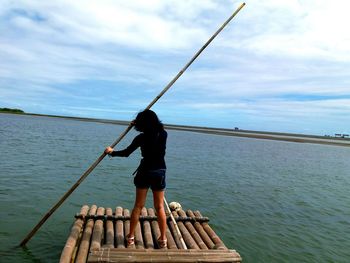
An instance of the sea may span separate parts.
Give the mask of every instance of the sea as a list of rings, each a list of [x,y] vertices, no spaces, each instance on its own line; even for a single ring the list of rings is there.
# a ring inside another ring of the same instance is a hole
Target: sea
[[[167,184],[166,197],[168,201],[178,201],[184,209],[200,210],[203,216],[209,217],[211,226],[229,248],[237,250],[245,262],[350,262],[350,147],[289,142],[204,134],[186,131],[168,130],[167,155]],[[48,211],[77,180],[82,174],[100,155],[106,146],[111,145],[127,127],[118,125],[59,118],[6,114],[0,114],[0,262],[57,262],[74,220],[74,216],[84,204],[112,207],[120,206],[131,209],[133,205],[135,192],[132,174],[140,161],[140,151],[136,151],[128,158],[105,158],[46,222],[24,248],[18,247],[21,241]],[[120,149],[126,147],[137,133],[133,130],[116,146]],[[147,207],[152,207],[152,195],[148,194]]]

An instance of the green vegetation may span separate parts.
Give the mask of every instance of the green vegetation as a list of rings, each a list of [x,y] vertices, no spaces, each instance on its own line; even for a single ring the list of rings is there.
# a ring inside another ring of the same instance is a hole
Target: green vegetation
[[[23,110],[17,109],[4,108],[0,108],[0,112],[5,113],[9,113],[24,114],[25,112]]]

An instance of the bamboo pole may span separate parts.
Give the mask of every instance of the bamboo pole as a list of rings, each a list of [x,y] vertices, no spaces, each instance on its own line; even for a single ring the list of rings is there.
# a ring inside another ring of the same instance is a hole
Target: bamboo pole
[[[181,240],[180,242],[180,237],[175,228],[175,226],[172,220],[171,220],[169,221],[168,222],[167,232],[166,235],[168,240],[169,240],[169,236],[172,236],[176,246],[176,249],[184,249]]]
[[[124,223],[124,230],[125,236],[126,238],[129,234],[130,230],[130,220],[126,220]],[[130,213],[128,209],[124,209],[123,214],[125,216],[126,216],[130,217]],[[135,244],[134,244],[130,246],[128,247],[130,248],[135,248]],[[126,248],[127,246],[127,241],[126,243]]]
[[[188,230],[185,226],[183,222],[177,222],[183,238],[186,244],[188,249],[199,249],[199,247],[196,243],[196,242],[193,238]],[[172,213],[175,219],[179,217],[178,214],[178,212],[174,211]]]
[[[205,231],[202,226],[201,223],[197,222],[195,222],[194,225],[195,228],[201,237],[201,238],[209,249],[213,249],[215,246],[214,242],[211,239]],[[194,213],[190,210],[188,210],[187,213],[189,217],[195,218],[195,217]]]
[[[106,226],[106,242],[105,247],[110,248],[114,248],[114,230],[113,221],[109,219],[107,219],[105,224]],[[108,216],[112,216],[113,214],[112,209],[110,208],[106,208],[106,215]]]
[[[143,227],[144,241],[144,245],[146,249],[152,249],[154,248],[154,244],[153,242],[151,226],[149,221],[148,220],[144,220],[142,223]],[[144,207],[143,206],[141,213],[142,216],[147,216],[148,214],[147,209]]]
[[[135,234],[134,232],[135,236],[134,237],[136,249],[144,249],[144,244],[142,234],[141,225],[140,221],[138,221],[135,228]]]
[[[94,220],[92,219],[88,219],[85,227],[82,239],[80,244],[78,254],[75,263],[84,263],[86,262],[90,244],[90,239],[91,237],[94,224]],[[96,213],[97,207],[96,205],[92,205],[89,212],[89,215],[95,215]]]
[[[167,244],[169,249],[177,249],[177,247],[174,239],[168,227],[166,229]],[[160,236],[160,230],[159,225],[157,220],[152,220],[151,222],[152,230],[154,237],[155,242],[157,242],[157,240]],[[154,215],[155,217],[155,213],[153,209],[153,208],[149,208],[148,211],[148,215],[153,217]]]
[[[116,231],[115,238],[115,243],[117,248],[125,248],[124,241],[124,233],[123,226],[124,224],[122,220],[116,220],[115,225],[115,233]],[[116,206],[116,213],[115,211],[116,216],[122,216],[123,212],[123,208],[118,206],[117,208]]]
[[[209,224],[205,222],[203,223],[202,224],[203,228],[214,243],[215,244],[214,249],[223,249],[227,250],[229,248],[227,248],[219,237],[209,225]],[[200,212],[199,211],[195,211],[194,213],[195,215],[200,217],[202,216]]]
[[[151,230],[153,234],[155,243],[156,243],[157,238],[160,236],[160,230],[157,220],[151,220]],[[155,216],[155,214],[153,208],[148,208],[147,211],[148,211],[148,215],[151,216]],[[153,246],[154,248],[154,245]]]
[[[119,216],[115,215],[88,215],[84,216],[80,214],[76,214],[75,216],[76,220],[77,218],[84,219],[82,218],[88,219],[92,219],[97,220],[99,219],[116,221],[122,220],[120,221],[130,220],[131,218],[130,216],[126,216],[120,215]],[[178,222],[209,222],[209,219],[206,217],[196,217],[184,216],[180,216],[175,219],[177,223]],[[146,216],[140,215],[138,220],[143,221],[147,220],[149,221],[156,220],[159,218],[156,216],[152,216],[148,215]],[[167,214],[166,216],[166,220],[170,219],[170,218]]]
[[[178,225],[170,209],[167,201],[164,195],[164,202],[166,206],[168,212],[171,219],[171,223],[172,223],[174,228],[175,228],[174,236],[177,235],[180,241],[181,245],[183,249],[187,249],[186,243],[185,242],[183,238]],[[175,239],[176,241],[176,236]]]
[[[90,250],[97,250],[101,248],[101,244],[103,243],[104,231],[104,224],[103,220],[99,219],[98,218],[95,223],[92,235],[91,242]],[[104,215],[105,211],[105,208],[103,207],[99,207],[97,210],[97,215]]]
[[[72,227],[70,235],[66,242],[65,246],[61,254],[60,261],[58,262],[62,263],[66,263],[70,262],[80,234],[82,230],[84,224],[84,220],[82,219],[77,219]],[[81,209],[80,214],[85,215],[88,213],[89,207],[84,205]]]
[[[199,234],[194,227],[191,222],[187,221],[188,222],[184,222],[184,224],[186,227],[188,231],[192,237],[195,241],[198,246],[198,248],[203,249],[208,249],[207,247],[201,238]],[[186,213],[182,210],[178,211],[178,213],[180,216],[185,217],[186,215]],[[192,247],[195,248],[197,247]]]
[[[177,247],[174,237],[173,237],[169,228],[170,227],[166,227],[166,231],[167,245],[168,249],[177,249]],[[160,235],[156,236],[159,237],[159,236]]]
[[[25,238],[21,241],[20,246],[24,246],[32,237],[45,222],[70,195],[81,183],[94,169],[104,158],[107,155],[103,152],[98,158],[82,175],[77,181],[62,197],[45,215],[31,231]],[[170,88],[180,77],[187,69],[197,58],[203,51],[212,41],[224,28],[237,14],[245,5],[243,2],[237,9],[222,25],[202,47],[197,52],[184,67],[180,71],[166,86],[154,99],[145,109],[150,109]],[[126,129],[111,146],[113,148],[119,143],[132,128],[133,125],[131,121]]]

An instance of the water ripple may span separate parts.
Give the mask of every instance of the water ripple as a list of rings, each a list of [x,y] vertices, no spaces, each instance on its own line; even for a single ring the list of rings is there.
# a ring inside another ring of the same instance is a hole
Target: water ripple
[[[350,200],[348,188],[350,184],[350,153],[348,149],[339,147],[219,136],[176,131],[169,131],[169,139],[167,147],[167,199],[181,202],[185,209],[200,210],[203,215],[210,217],[210,223],[226,245],[239,251],[246,262],[346,262],[350,257],[348,250],[350,246]],[[131,208],[134,200],[133,173],[139,162],[139,152],[126,159],[105,159],[53,215],[28,244],[28,250],[13,249],[55,202],[61,197],[100,154],[105,145],[109,145],[125,127],[67,120],[24,116],[0,115],[0,147],[5,154],[0,155],[0,189],[1,203],[0,246],[1,262],[57,262],[69,232],[74,216],[83,204],[115,207],[119,206]],[[121,143],[120,148],[126,146],[134,136],[134,131]],[[150,194],[146,206],[152,207],[152,199]]]

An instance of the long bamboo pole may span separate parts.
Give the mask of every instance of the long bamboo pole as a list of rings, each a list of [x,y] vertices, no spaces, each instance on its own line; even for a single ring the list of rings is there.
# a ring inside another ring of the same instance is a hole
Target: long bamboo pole
[[[168,212],[172,222],[173,222],[174,226],[181,243],[182,247],[182,249],[187,249],[187,247],[182,235],[179,228],[177,223],[173,215],[171,210],[170,209],[167,201],[164,195],[164,202],[166,206]]]
[[[82,175],[77,181],[61,198],[45,215],[31,231],[22,241],[19,246],[24,246],[32,237],[37,231],[56,210],[80,184],[94,169],[104,158],[107,155],[103,152],[98,158]],[[180,71],[154,99],[145,109],[150,109],[170,88],[196,59],[202,52],[212,41],[223,29],[236,15],[245,5],[243,2],[237,9],[223,24],[212,36],[203,46]],[[110,145],[113,149],[125,136],[133,127],[132,121],[123,133],[119,136],[115,142]]]

